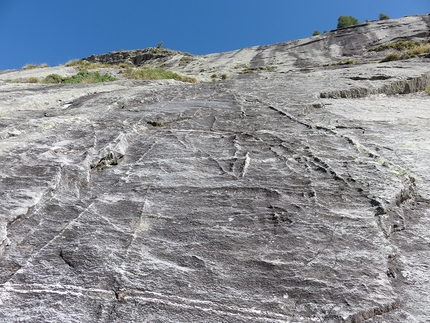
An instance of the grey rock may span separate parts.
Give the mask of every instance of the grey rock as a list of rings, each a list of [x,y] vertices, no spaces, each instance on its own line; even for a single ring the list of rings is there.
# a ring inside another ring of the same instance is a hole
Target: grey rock
[[[430,239],[427,232],[430,224],[429,119],[430,96],[423,91],[430,83],[430,64],[426,57],[380,64],[365,49],[400,37],[425,39],[428,35],[428,16],[416,16],[347,28],[305,40],[195,58],[186,66],[179,66],[181,54],[170,56],[164,62],[193,76],[203,71],[198,84],[186,84],[174,81],[121,81],[84,85],[0,84],[0,154],[3,166],[0,171],[0,322],[428,322],[430,298]],[[361,64],[329,66],[346,54],[363,58]],[[211,73],[229,71],[229,79],[208,82]],[[264,68],[277,62],[286,63],[275,69]],[[243,73],[240,64],[245,64],[254,73]],[[17,71],[0,73],[2,81]]]

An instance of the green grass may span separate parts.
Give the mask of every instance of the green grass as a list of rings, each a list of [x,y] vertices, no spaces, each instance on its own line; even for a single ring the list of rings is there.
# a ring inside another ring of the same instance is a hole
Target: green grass
[[[91,72],[84,70],[70,77],[63,77],[57,74],[51,74],[46,77],[42,80],[43,83],[52,84],[85,84],[103,82],[108,82],[118,80],[118,79],[114,77],[109,74],[101,74],[98,72]]]
[[[121,72],[124,76],[131,79],[142,80],[151,80],[172,79],[184,82],[196,83],[198,81],[193,77],[191,77],[180,75],[171,71],[166,70],[159,68],[147,67],[143,67],[139,69],[127,69]]]

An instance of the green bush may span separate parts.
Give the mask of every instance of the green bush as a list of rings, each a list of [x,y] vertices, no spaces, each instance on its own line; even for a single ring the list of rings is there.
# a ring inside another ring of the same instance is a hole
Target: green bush
[[[53,84],[57,84],[62,83],[63,78],[60,75],[56,74],[51,74],[47,76],[46,76],[44,80],[42,81],[45,83]]]
[[[379,20],[389,20],[390,18],[388,15],[381,13],[379,15]]]
[[[158,68],[148,67],[143,67],[139,69],[128,69],[123,71],[122,74],[126,77],[131,79],[144,80],[153,80],[168,79],[172,79],[184,82],[196,83],[198,81],[193,77],[184,76],[173,72],[166,70]]]
[[[312,35],[313,36],[321,35],[319,34],[321,33],[317,30],[315,30]]]
[[[426,92],[430,95],[430,86],[426,88]]]
[[[341,15],[338,19],[338,23],[337,27],[338,29],[360,24],[360,22],[355,17],[349,16],[345,16]]]

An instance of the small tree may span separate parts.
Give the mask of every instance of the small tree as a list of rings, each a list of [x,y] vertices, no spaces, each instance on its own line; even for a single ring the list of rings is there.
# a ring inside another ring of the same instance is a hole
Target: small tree
[[[381,13],[379,15],[379,20],[389,20],[390,18],[388,15]]]
[[[317,30],[315,30],[312,35],[313,36],[321,35],[319,34],[321,33]]]
[[[158,41],[157,48],[158,49],[160,49],[164,43],[161,41],[159,43]]]
[[[360,24],[360,22],[355,17],[349,16],[345,16],[341,15],[338,19],[338,23],[337,27],[338,29]]]

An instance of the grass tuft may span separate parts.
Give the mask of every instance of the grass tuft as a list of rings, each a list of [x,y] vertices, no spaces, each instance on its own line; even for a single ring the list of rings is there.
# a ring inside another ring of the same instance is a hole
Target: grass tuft
[[[24,70],[36,69],[38,66],[34,64],[27,64],[21,68]]]
[[[391,53],[389,54],[383,58],[380,62],[386,62],[400,60],[401,58],[401,56],[399,54],[395,53]]]
[[[331,66],[336,66],[349,65],[358,64],[362,62],[360,60],[356,60],[350,59],[348,60],[342,60],[335,63],[332,63],[328,65]]]
[[[390,49],[396,51],[391,53],[390,53],[379,62],[385,62],[412,58],[422,54],[430,53],[430,42],[402,41],[398,41],[396,42],[379,46],[369,50],[372,51],[382,51]]]
[[[73,60],[68,62],[64,65],[67,67],[74,67],[78,69],[80,71],[93,69],[102,68],[118,68],[120,69],[131,68],[134,66],[133,65],[125,63],[115,64],[108,64],[97,62],[91,62],[84,60]]]
[[[159,68],[147,67],[143,67],[139,69],[127,69],[121,72],[124,76],[131,79],[142,80],[151,80],[172,79],[184,82],[196,83],[198,81],[193,77],[191,77],[180,75],[171,71],[166,70]]]
[[[188,56],[185,56],[181,57],[181,58],[179,62],[179,66],[187,66],[192,60],[192,58]]]
[[[39,83],[39,79],[36,77],[29,77],[26,81],[29,83]]]
[[[63,77],[57,74],[51,74],[44,78],[42,82],[50,84],[86,84],[102,82],[106,82],[118,80],[118,79],[114,77],[109,74],[101,74],[98,72],[91,72],[84,70],[70,77]]]
[[[390,49],[394,49],[400,51],[411,49],[419,46],[423,43],[420,42],[408,41],[399,41],[392,43],[378,46],[369,50],[370,51],[382,51]]]
[[[46,63],[43,63],[39,65],[39,66],[35,64],[27,64],[21,68],[24,70],[27,70],[39,68],[46,68],[50,66]]]
[[[242,71],[242,74],[251,74],[255,72],[253,71],[271,71],[277,68],[277,66],[269,66],[251,67],[247,67],[246,64]]]

